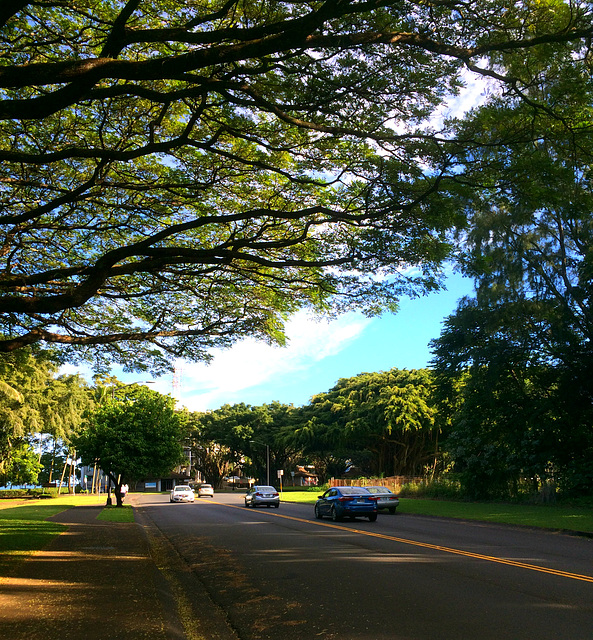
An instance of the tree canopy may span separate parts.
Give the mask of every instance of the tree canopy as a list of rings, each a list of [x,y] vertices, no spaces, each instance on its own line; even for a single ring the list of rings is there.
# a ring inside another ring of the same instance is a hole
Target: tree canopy
[[[158,477],[168,474],[183,461],[184,421],[181,414],[175,411],[173,399],[138,385],[128,387],[125,394],[107,398],[89,414],[85,427],[73,441],[83,464],[92,465],[97,464],[112,480],[116,488],[117,503],[121,506],[120,484],[141,480],[149,476]]]
[[[59,363],[55,353],[37,347],[19,350],[13,353],[0,354],[0,469],[6,480],[17,482],[17,477],[25,467],[32,468],[36,465],[28,465],[27,461],[31,456],[39,458],[43,450],[50,448],[55,450],[67,445],[81,422],[84,411],[91,406],[92,401],[85,382],[79,375],[57,375]],[[40,453],[31,454],[32,446]]]
[[[593,32],[589,2],[481,0],[472,3],[371,0],[288,1],[264,0],[201,0],[169,3],[164,0],[12,0],[0,7],[0,322],[0,350],[8,352],[39,341],[61,344],[69,357],[119,361],[129,368],[165,367],[170,356],[206,359],[211,346],[225,346],[244,334],[281,341],[284,317],[307,305],[319,311],[394,309],[401,294],[418,294],[439,286],[440,264],[450,251],[444,234],[458,213],[439,190],[456,176],[458,150],[473,146],[473,139],[453,135],[442,123],[443,106],[461,85],[463,72],[489,78],[501,92],[521,101],[541,68],[521,67],[526,51],[535,50],[542,59],[561,48],[583,49]]]
[[[497,491],[524,476],[532,479],[535,486],[552,481],[566,491],[590,492],[593,488],[593,423],[592,346],[593,342],[592,251],[593,242],[591,168],[593,164],[592,106],[593,99],[591,52],[559,51],[544,69],[543,60],[527,55],[525,67],[540,70],[538,80],[525,90],[526,100],[513,104],[501,98],[473,112],[459,130],[481,144],[461,157],[457,175],[468,187],[454,194],[468,213],[468,224],[461,235],[462,267],[476,282],[476,299],[465,299],[446,323],[442,336],[435,343],[435,364],[442,384],[453,379],[461,382],[461,401],[454,419],[451,447],[458,469],[465,472],[472,486],[483,493]],[[504,146],[492,142],[506,140]]]
[[[386,372],[364,373],[340,381],[328,392],[315,395],[308,406],[304,407],[300,425],[294,432],[292,440],[299,443],[320,469],[325,466],[323,460],[329,455],[330,459],[341,453],[341,466],[337,475],[344,473],[346,462],[357,466],[361,472],[376,475],[419,475],[434,466],[440,425],[432,398],[432,378],[428,370],[392,370]]]
[[[241,404],[225,405],[214,411],[190,414],[192,452],[195,467],[206,477],[207,481],[219,486],[225,476],[231,475],[236,470],[256,476],[263,482],[266,477],[267,457],[268,451],[270,466],[269,471],[271,480],[276,477],[277,470],[293,465],[300,449],[285,435],[293,430],[300,415],[299,410],[292,406],[275,402],[258,406]]]

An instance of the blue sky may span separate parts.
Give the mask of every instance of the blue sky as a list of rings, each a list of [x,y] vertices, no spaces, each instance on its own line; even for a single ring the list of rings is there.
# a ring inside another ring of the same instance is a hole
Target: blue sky
[[[172,393],[182,405],[193,411],[215,409],[225,404],[243,403],[257,405],[277,401],[298,406],[306,404],[313,395],[329,390],[340,378],[353,376],[362,372],[383,371],[396,367],[402,369],[426,367],[431,357],[428,345],[430,340],[439,336],[443,319],[455,310],[458,300],[472,291],[471,282],[454,273],[447,278],[447,290],[414,300],[402,299],[399,313],[370,319],[355,313],[347,314],[331,322],[316,320],[300,312],[287,325],[289,344],[285,347],[273,347],[247,338],[230,349],[218,352],[210,365],[180,362],[177,373],[178,384],[173,388],[173,376],[166,376],[156,381],[150,387],[163,393]],[[128,382],[139,378],[113,371],[119,378]]]

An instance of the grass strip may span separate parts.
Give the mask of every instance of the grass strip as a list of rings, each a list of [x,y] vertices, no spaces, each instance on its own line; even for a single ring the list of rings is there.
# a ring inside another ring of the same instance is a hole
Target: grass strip
[[[435,516],[532,527],[588,533],[593,533],[593,509],[551,505],[520,505],[500,503],[481,503],[410,498],[401,498],[397,513]],[[314,504],[318,494],[310,491],[293,491],[284,493],[282,497],[283,501]]]
[[[0,573],[3,574],[14,566],[16,562],[47,546],[55,536],[60,535],[67,527],[61,524],[47,521],[48,518],[75,506],[94,505],[103,503],[105,498],[94,495],[79,495],[73,496],[67,494],[50,500],[46,499],[32,499],[23,504],[21,500],[4,500],[0,514]]]
[[[135,521],[134,516],[134,511],[130,505],[124,505],[120,508],[115,506],[106,506],[97,517],[97,520],[121,523],[132,523]]]
[[[492,503],[472,503],[437,500],[427,500],[407,498],[401,498],[398,510],[402,513],[447,517],[506,524],[572,531],[584,533],[593,533],[593,511],[589,509],[550,505],[523,505]]]

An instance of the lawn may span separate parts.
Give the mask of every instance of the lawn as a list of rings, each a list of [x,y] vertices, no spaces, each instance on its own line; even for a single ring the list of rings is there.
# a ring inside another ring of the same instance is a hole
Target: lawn
[[[113,506],[106,506],[97,517],[97,520],[124,523],[130,523],[134,522],[134,515],[133,508],[129,505],[124,505],[120,508]]]
[[[105,504],[105,495],[79,495],[73,496],[66,494],[55,498],[23,501],[19,499],[11,500],[1,500],[0,505],[0,573],[2,573],[16,561],[25,557],[49,544],[53,538],[61,533],[67,528],[63,525],[45,520],[50,517],[75,506]],[[101,519],[122,522],[133,521],[133,511],[130,506],[123,509],[107,508],[100,512]],[[121,514],[116,511],[125,512]],[[106,511],[107,515],[103,516]]]
[[[479,503],[407,498],[401,498],[397,513],[446,517],[479,521],[562,530],[593,534],[593,509],[543,505],[523,505],[492,503]],[[282,500],[288,502],[296,502],[314,504],[320,492],[304,491],[283,492]]]

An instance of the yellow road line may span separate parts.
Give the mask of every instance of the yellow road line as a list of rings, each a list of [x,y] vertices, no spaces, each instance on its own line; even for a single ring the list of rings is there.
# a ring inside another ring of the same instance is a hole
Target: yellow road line
[[[374,532],[346,527],[318,520],[312,521],[267,510],[266,514],[272,516],[309,524],[313,524],[324,527],[361,535],[378,538],[433,550],[511,566],[528,570],[536,571],[562,577],[593,583],[593,576],[583,575],[507,559],[475,553],[468,551],[441,546]],[[214,501],[218,505],[244,510],[243,506],[235,505]]]

